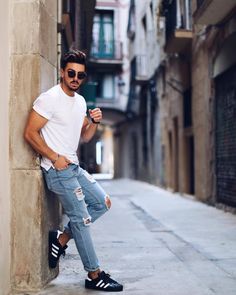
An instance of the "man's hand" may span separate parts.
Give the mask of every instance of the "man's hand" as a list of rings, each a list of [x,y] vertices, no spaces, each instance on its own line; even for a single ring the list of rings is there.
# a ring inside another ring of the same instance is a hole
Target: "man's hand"
[[[59,155],[58,159],[53,163],[55,164],[53,164],[56,170],[63,170],[69,167],[67,166],[72,162],[65,157],[66,156]]]
[[[89,108],[89,112],[91,119],[92,119],[97,123],[99,123],[102,119],[102,112],[100,108],[96,108],[92,110],[90,109]]]
[[[90,108],[89,111],[90,118],[95,122],[91,122],[88,118],[89,117],[85,117],[83,124],[83,126],[81,132],[81,136],[84,142],[88,142],[91,140],[95,133],[97,129],[98,125],[102,119],[102,112],[100,108],[96,108],[92,110]]]

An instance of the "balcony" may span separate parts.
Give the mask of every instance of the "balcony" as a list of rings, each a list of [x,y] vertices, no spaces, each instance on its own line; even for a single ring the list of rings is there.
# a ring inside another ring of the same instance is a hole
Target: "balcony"
[[[174,0],[170,1],[162,1],[163,7],[163,15],[165,16],[166,22],[165,20],[166,26],[166,40],[165,49],[166,53],[172,54],[177,53],[186,53],[190,52],[192,39],[193,35],[192,29],[191,12],[189,3],[189,0],[184,0],[184,7],[181,7],[180,2],[181,1]]]
[[[122,65],[122,60],[123,56],[122,51],[122,42],[118,41],[93,40],[92,42],[90,55],[89,64],[90,66],[97,67],[101,67],[101,65],[108,68],[116,68],[120,70],[120,68]]]
[[[197,3],[197,8],[193,15],[194,19],[194,22],[197,24],[210,25],[214,25],[221,22],[222,21],[232,12],[232,10],[236,8],[236,4],[235,0],[198,0]]]

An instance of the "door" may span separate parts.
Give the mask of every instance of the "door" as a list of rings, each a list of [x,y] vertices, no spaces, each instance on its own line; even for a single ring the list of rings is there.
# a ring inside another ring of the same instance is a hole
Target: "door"
[[[216,89],[216,135],[215,139],[216,151],[215,155],[216,163],[216,193],[217,201],[232,206],[236,207],[236,66],[234,66],[219,76],[215,79]]]

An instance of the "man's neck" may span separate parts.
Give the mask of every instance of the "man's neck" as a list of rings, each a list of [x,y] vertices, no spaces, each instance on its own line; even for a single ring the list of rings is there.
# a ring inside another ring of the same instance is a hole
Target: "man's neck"
[[[65,94],[69,96],[74,97],[75,93],[73,90],[67,89],[69,88],[62,83],[64,82],[61,82],[60,85],[62,89],[65,93]]]

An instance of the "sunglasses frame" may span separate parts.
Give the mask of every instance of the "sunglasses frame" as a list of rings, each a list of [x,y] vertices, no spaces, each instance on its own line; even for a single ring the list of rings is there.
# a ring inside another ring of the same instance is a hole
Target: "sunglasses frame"
[[[76,72],[76,71],[72,69],[68,69],[67,72],[69,78],[74,78],[76,75],[78,79],[81,80],[85,79],[87,77],[87,73],[85,72]]]

